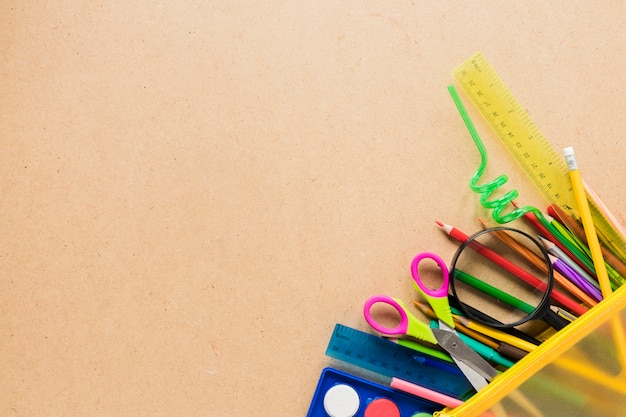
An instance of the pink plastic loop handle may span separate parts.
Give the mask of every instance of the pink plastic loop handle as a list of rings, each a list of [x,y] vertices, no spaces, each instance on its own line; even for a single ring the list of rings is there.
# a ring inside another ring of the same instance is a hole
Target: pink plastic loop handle
[[[406,335],[408,328],[408,317],[404,307],[391,297],[383,295],[376,295],[371,297],[365,302],[363,311],[365,319],[372,328],[381,333],[387,335]],[[399,313],[401,319],[399,325],[394,328],[388,328],[378,323],[373,317],[371,313],[371,307],[377,303],[382,303],[390,305]]]
[[[436,254],[431,252],[422,252],[414,258],[411,264],[411,272],[415,282],[424,293],[432,297],[442,298],[448,296],[449,276],[448,268],[442,258]],[[419,275],[419,263],[424,259],[430,259],[436,262],[442,273],[442,284],[439,288],[433,289],[427,287],[422,281]]]

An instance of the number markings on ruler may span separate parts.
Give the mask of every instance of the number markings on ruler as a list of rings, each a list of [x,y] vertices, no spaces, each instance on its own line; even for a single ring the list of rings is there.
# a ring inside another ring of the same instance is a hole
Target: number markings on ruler
[[[547,140],[492,67],[478,52],[456,69],[453,74],[465,92],[517,161],[530,177],[548,203],[556,203],[569,214],[573,214],[576,204],[568,176],[568,171],[564,161]]]
[[[453,71],[454,77],[507,148],[531,179],[548,203],[554,203],[576,220],[580,218],[567,167],[560,153],[555,150],[482,54],[478,52]],[[600,208],[591,198],[590,207],[596,228],[600,237],[622,260],[626,261],[626,240],[615,230]]]
[[[333,332],[326,351],[326,355],[331,357],[390,378],[397,377],[443,393],[458,398],[463,397],[474,390],[459,369],[453,364],[431,357],[427,358],[422,353],[394,343],[383,338],[342,325],[337,323]]]

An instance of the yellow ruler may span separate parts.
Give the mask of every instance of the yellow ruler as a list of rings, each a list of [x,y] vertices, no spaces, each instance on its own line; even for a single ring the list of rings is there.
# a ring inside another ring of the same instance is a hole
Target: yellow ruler
[[[494,130],[505,146],[518,162],[548,203],[557,205],[576,220],[580,218],[577,211],[577,206],[566,164],[561,152],[555,150],[482,54],[479,51],[453,71],[453,76],[478,110]],[[605,243],[626,255],[626,243],[594,203],[590,200],[592,214],[599,235]]]

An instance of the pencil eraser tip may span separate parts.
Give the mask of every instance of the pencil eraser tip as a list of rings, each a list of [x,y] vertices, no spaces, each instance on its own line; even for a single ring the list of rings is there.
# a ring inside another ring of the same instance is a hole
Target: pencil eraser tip
[[[566,162],[567,165],[570,170],[574,170],[577,169],[577,164],[574,153],[573,147],[567,147],[563,149],[563,151]]]

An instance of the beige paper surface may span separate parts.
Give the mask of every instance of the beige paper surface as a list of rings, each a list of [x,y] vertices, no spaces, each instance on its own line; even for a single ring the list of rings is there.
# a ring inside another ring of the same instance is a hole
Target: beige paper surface
[[[624,93],[625,15],[621,2],[480,2],[202,2],[198,1],[122,2],[7,2],[0,6],[0,169],[2,242],[0,248],[0,416],[305,416],[321,370],[331,362],[323,355],[335,322],[367,330],[361,311],[365,298],[380,292],[411,300],[409,262],[418,251],[436,251],[449,261],[456,247],[435,227],[435,219],[454,224],[469,233],[479,229],[476,216],[485,214],[467,184],[480,159],[447,92],[452,69],[481,49],[557,150],[573,145],[583,175],[619,219],[624,220]],[[488,179],[505,172],[511,178],[505,189],[519,189],[521,202],[545,208],[542,198],[472,110],[489,152]]]

